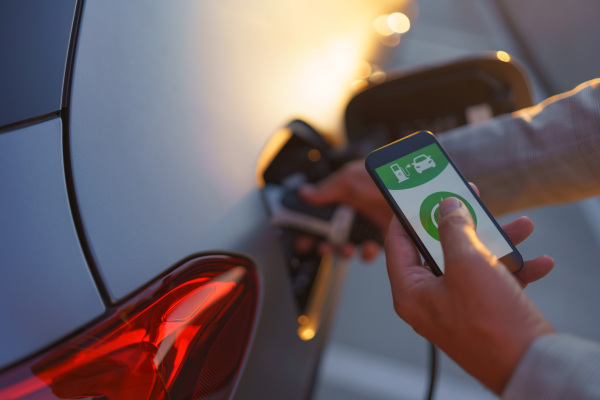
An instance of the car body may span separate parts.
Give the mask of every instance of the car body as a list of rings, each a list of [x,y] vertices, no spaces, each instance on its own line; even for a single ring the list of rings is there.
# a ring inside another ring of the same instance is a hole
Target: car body
[[[320,357],[342,287],[348,261],[335,257],[316,262],[333,273],[316,277],[318,267],[301,288],[312,311],[310,322],[297,303],[298,283],[290,278],[290,264],[262,199],[255,172],[270,135],[299,115],[341,143],[341,115],[353,92],[352,83],[366,80],[372,73],[358,72],[381,46],[372,22],[380,15],[406,9],[406,3],[357,1],[352,4],[261,1],[251,5],[243,2],[73,1],[57,3],[6,1],[0,7],[1,34],[0,157],[0,253],[3,275],[0,281],[0,398],[77,398],[102,395],[111,398],[225,398],[310,398]],[[89,384],[83,385],[73,374],[85,376]],[[124,365],[124,369],[110,369],[109,365]]]
[[[322,350],[329,334],[347,269],[347,261],[336,257],[317,259],[317,268],[307,278],[288,257],[279,232],[271,226],[255,172],[268,155],[280,128],[296,117],[308,121],[333,144],[345,143],[342,120],[346,105],[367,82],[381,82],[398,34],[378,34],[373,21],[399,10],[413,18],[414,2],[397,0],[305,1],[214,2],[141,0],[67,1],[59,2],[4,0],[0,6],[0,202],[0,321],[0,398],[82,398],[103,395],[109,398],[161,398],[169,390],[171,397],[293,399],[310,398]],[[532,25],[521,21],[523,7],[544,9],[544,5],[505,0],[506,14],[524,38],[535,38]],[[203,306],[220,328],[194,335],[209,325],[198,319]],[[539,49],[538,65],[561,66],[543,61],[556,41],[546,41],[550,45]],[[189,368],[198,359],[217,375]],[[211,362],[231,359],[230,367],[212,370]],[[206,342],[223,351],[218,358],[201,346]],[[571,88],[557,79],[548,94]],[[77,386],[76,372],[91,380],[91,386]],[[565,32],[550,23],[541,36]],[[594,65],[562,57],[573,68]],[[217,376],[211,384],[197,383],[199,377]],[[304,282],[302,307],[296,293]],[[180,343],[198,358],[178,351]],[[226,325],[229,320],[241,321],[239,325]],[[586,74],[571,74],[579,80]],[[578,9],[565,4],[567,11]]]

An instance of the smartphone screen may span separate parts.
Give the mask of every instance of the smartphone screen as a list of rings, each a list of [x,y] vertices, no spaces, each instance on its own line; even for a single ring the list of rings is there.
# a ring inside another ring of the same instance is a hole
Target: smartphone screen
[[[427,132],[420,132],[373,152],[367,159],[367,168],[401,220],[426,259],[431,258],[443,274],[444,260],[438,232],[438,211],[440,202],[447,197],[455,197],[461,200],[470,212],[475,223],[478,237],[485,246],[514,272],[522,266],[522,260],[517,251],[504,234],[501,229],[448,157],[432,134]]]

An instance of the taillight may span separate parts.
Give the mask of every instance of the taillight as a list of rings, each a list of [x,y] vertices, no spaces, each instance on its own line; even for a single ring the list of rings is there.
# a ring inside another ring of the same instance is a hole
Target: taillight
[[[179,399],[208,400],[228,398],[232,391],[243,362],[250,336],[257,305],[257,280],[253,265],[247,259],[231,256],[206,256],[189,261],[116,308],[103,320],[86,331],[25,363],[10,369],[0,375],[0,399],[54,399],[104,398],[120,400],[143,399]]]

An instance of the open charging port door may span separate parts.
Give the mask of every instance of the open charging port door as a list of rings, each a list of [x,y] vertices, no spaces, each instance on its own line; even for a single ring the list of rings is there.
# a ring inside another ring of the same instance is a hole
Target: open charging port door
[[[289,275],[298,310],[298,333],[301,339],[310,340],[321,327],[321,321],[334,311],[342,288],[348,260],[334,254],[326,255],[320,254],[317,246],[299,249],[297,245],[300,236],[312,236],[316,245],[320,239],[339,246],[347,242],[360,243],[365,240],[372,239],[383,243],[380,231],[345,205],[334,205],[323,207],[315,207],[303,201],[296,190],[304,183],[316,183],[329,175],[345,162],[341,153],[333,149],[316,130],[303,121],[295,120],[273,134],[263,150],[257,165],[257,182],[270,215],[271,223],[279,236],[288,266]]]
[[[423,66],[409,70],[389,71],[384,82],[372,86],[354,96],[348,104],[345,114],[345,124],[348,144],[355,147],[362,143],[359,153],[366,155],[370,151],[420,130],[426,130],[439,134],[463,125],[482,122],[492,117],[522,109],[533,105],[533,98],[529,78],[520,63],[503,52],[487,52],[479,55],[440,64]],[[372,139],[368,140],[376,129],[378,133],[377,144],[373,146]]]

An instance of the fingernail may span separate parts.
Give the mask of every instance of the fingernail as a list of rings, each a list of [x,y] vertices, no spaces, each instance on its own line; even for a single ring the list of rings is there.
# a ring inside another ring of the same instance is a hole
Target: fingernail
[[[458,199],[454,197],[450,197],[445,199],[441,202],[439,209],[439,213],[440,217],[444,217],[447,214],[461,207],[462,206],[462,202]]]

